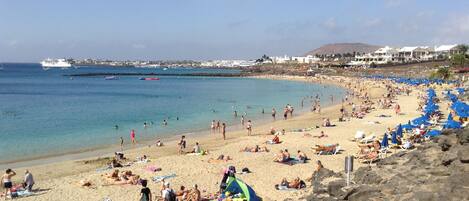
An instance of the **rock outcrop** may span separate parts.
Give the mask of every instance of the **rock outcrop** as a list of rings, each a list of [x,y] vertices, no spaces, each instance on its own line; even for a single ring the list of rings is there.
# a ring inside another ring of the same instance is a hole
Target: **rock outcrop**
[[[441,200],[469,200],[469,129],[457,130],[445,131],[441,136],[410,151],[401,151],[377,162],[375,166],[362,167],[353,172],[351,185],[346,187],[344,174],[334,173],[327,170],[317,173],[318,176],[313,180],[313,193],[303,199],[310,200],[321,200],[325,201],[334,200],[403,200],[407,201],[420,200],[436,201]]]

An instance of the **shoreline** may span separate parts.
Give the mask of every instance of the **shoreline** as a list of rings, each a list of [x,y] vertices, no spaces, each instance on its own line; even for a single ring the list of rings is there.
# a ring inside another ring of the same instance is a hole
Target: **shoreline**
[[[88,147],[85,149],[80,149],[72,150],[60,153],[53,153],[29,157],[17,160],[8,160],[0,162],[0,169],[15,168],[23,168],[48,165],[62,162],[71,161],[90,160],[98,158],[103,158],[113,156],[114,152],[121,151],[116,138],[116,143],[92,147]],[[183,134],[192,139],[202,138],[203,139],[212,135],[210,128],[188,128],[187,132],[179,134],[170,133],[157,137],[166,144],[176,142]],[[305,79],[305,77],[296,76],[260,75],[254,76],[245,76],[246,78],[261,79],[280,80],[302,82],[309,84],[316,84],[326,86],[333,86],[338,87],[345,91],[349,90],[343,86],[333,83],[320,83],[310,80]],[[147,136],[136,140],[139,144],[135,145],[126,144],[124,147],[124,152],[133,152],[149,146],[154,146],[156,139],[154,136],[150,137]],[[270,109],[265,114],[252,121],[258,126],[266,126],[266,124],[271,124],[275,122],[271,120]],[[310,113],[309,107],[306,103],[304,108],[297,108],[293,118],[297,118]],[[227,134],[230,132],[239,132],[244,130],[239,121],[238,123],[231,125],[226,128]],[[328,101],[323,109],[326,110],[327,108],[337,106],[339,102],[333,104]],[[280,120],[280,116],[281,111],[278,111],[278,116],[277,120]]]
[[[415,117],[420,116],[415,99],[419,90],[415,90],[410,97],[401,95],[396,99],[402,106],[403,115],[395,116],[391,118],[381,118],[376,116],[383,114],[388,115],[393,115],[393,109],[377,109],[370,112],[362,119],[354,119],[344,122],[338,122],[340,104],[323,108],[320,114],[316,113],[307,113],[303,115],[297,115],[287,120],[277,120],[273,122],[259,125],[254,122],[253,136],[246,136],[246,131],[243,129],[227,133],[227,140],[223,141],[220,134],[214,135],[207,135],[196,138],[187,137],[188,147],[192,147],[198,141],[204,150],[209,150],[209,154],[201,156],[177,155],[177,141],[172,142],[168,141],[163,147],[145,147],[133,149],[126,152],[126,157],[130,159],[146,154],[152,161],[142,164],[134,164],[129,167],[118,168],[122,171],[129,170],[145,179],[157,176],[176,174],[175,178],[169,179],[174,190],[181,185],[190,186],[197,183],[204,196],[217,191],[220,177],[220,171],[230,165],[240,169],[247,166],[252,172],[251,174],[241,174],[237,176],[251,186],[263,200],[283,200],[289,198],[299,198],[312,192],[313,188],[308,185],[306,189],[297,191],[279,191],[272,187],[283,178],[292,179],[298,177],[304,179],[310,176],[316,160],[321,160],[325,167],[335,171],[341,171],[343,167],[343,157],[358,152],[357,143],[347,140],[355,135],[355,131],[361,130],[368,134],[375,133],[378,137],[388,127]],[[102,174],[113,171],[97,172],[109,159],[98,159],[94,157],[89,160],[67,161],[28,168],[34,174],[38,188],[43,189],[50,189],[50,192],[36,196],[23,198],[26,200],[54,200],[54,194],[60,193],[66,196],[76,197],[78,201],[93,200],[109,197],[113,200],[135,200],[140,187],[139,185],[111,186],[103,179]],[[289,166],[272,162],[273,155],[282,149],[289,149],[292,153],[301,149],[311,158],[311,162]],[[382,97],[385,91],[383,83],[370,80],[358,80],[354,78],[343,78],[347,80],[341,87],[345,88],[347,82],[358,83],[359,88],[365,87],[372,101]],[[336,155],[317,155],[309,148],[315,144],[330,144],[339,143],[344,153]],[[288,134],[279,136],[283,142],[279,145],[264,145],[265,141],[273,137],[267,134],[271,126],[278,130],[285,129]],[[238,151],[246,146],[251,146],[257,145],[269,147],[270,153],[244,153]],[[294,130],[302,128],[309,128],[322,124],[322,118],[330,118],[337,127],[322,127],[300,132]],[[210,163],[210,158],[215,158],[221,154],[234,158],[227,162]],[[328,137],[322,139],[303,136],[303,134],[317,135],[321,131],[325,131]],[[79,182],[84,180],[89,181],[93,184],[92,188],[79,187]],[[150,173],[144,169],[149,166],[162,167],[161,171]],[[150,182],[149,186],[155,193],[160,188],[160,183]],[[317,80],[298,77],[282,76],[282,79],[300,79],[307,82]],[[320,83],[340,83],[339,79],[334,78]],[[360,99],[353,97],[353,102],[358,104]],[[366,165],[356,162],[357,168]],[[350,111],[351,106],[347,104],[345,109]],[[14,177],[14,183],[22,178]],[[21,168],[14,171],[20,172],[26,169]],[[381,121],[377,124],[369,124],[375,121]]]

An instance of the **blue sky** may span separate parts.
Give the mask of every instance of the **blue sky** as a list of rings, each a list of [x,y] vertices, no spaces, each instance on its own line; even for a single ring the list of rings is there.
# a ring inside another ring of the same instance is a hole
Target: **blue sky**
[[[361,42],[380,45],[400,46],[405,45],[431,45],[453,43],[469,43],[469,1],[461,0],[446,1],[414,0],[331,0],[325,1],[303,0],[169,0],[165,1],[151,0],[126,1],[114,0],[0,0],[0,62],[7,61],[35,62],[47,57],[100,58],[121,59],[249,59],[258,57],[263,54],[274,55],[301,55],[308,51],[327,43],[348,42]]]

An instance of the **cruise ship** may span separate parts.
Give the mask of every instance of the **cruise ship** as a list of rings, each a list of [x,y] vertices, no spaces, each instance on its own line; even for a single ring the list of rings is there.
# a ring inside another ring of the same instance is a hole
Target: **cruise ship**
[[[72,66],[71,64],[64,59],[46,59],[42,61],[41,60],[41,64],[44,69],[55,68],[68,68]]]

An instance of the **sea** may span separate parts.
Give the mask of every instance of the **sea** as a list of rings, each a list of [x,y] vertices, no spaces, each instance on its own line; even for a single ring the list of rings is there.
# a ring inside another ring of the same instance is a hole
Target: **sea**
[[[339,87],[292,81],[237,77],[187,76],[194,73],[221,74],[240,73],[237,70],[193,68],[148,68],[88,66],[76,68],[43,70],[40,64],[20,63],[2,63],[0,70],[0,165],[21,161],[80,152],[114,146],[118,147],[120,136],[128,145],[130,129],[135,129],[137,141],[141,143],[149,143],[161,138],[184,134],[189,134],[210,129],[211,120],[226,122],[229,127],[239,125],[241,115],[246,115],[245,120],[251,119],[254,123],[270,120],[272,107],[277,109],[279,118],[286,104],[292,105],[295,109],[295,113],[308,112],[311,104],[308,98],[302,109],[300,103],[304,98],[318,95],[322,99],[321,106],[328,106],[331,94],[338,100],[345,95],[345,90]],[[120,76],[115,80],[107,80],[102,76],[79,76],[71,77],[66,75],[86,73],[152,73],[172,75],[158,75],[159,80],[139,80],[140,76]],[[168,121],[166,127],[162,124],[164,120]],[[239,115],[234,117],[234,110]]]

